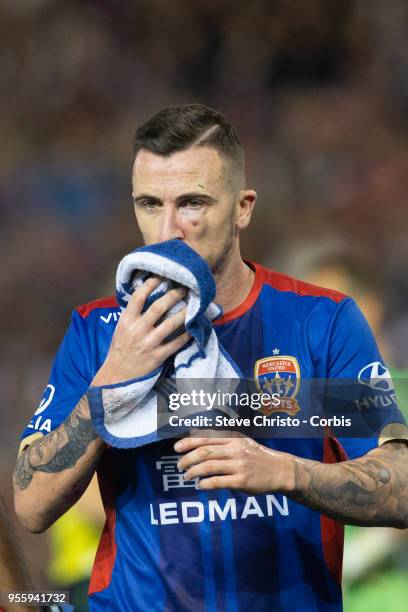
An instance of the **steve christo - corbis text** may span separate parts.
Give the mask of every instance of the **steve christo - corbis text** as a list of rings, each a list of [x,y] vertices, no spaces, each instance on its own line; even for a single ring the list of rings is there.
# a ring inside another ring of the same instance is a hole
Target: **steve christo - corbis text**
[[[168,415],[168,424],[173,427],[188,427],[209,428],[214,427],[233,428],[249,428],[258,427],[297,428],[305,425],[317,428],[328,427],[351,427],[352,419],[342,415],[328,417],[319,415],[310,415],[305,418],[296,417],[292,415],[282,416],[277,414],[269,415],[258,413],[263,409],[273,409],[275,413],[285,404],[286,398],[281,396],[277,393],[229,393],[218,391],[211,393],[200,390],[193,390],[183,393],[171,393],[168,398],[168,410],[175,412],[181,407],[181,411],[195,409],[202,414],[190,414],[186,415],[172,414]],[[222,412],[224,406],[233,406],[231,405],[248,407],[255,412],[250,417],[230,416],[224,414],[206,415],[201,412],[217,409]]]
[[[168,419],[169,425],[175,427],[186,427],[209,428],[213,427],[234,428],[272,427],[285,428],[295,428],[304,425],[308,425],[312,427],[351,427],[352,423],[352,418],[341,416],[324,417],[317,415],[310,416],[306,419],[302,419],[290,416],[284,417],[279,415],[269,416],[262,414],[256,414],[252,418],[246,417],[231,417],[224,415],[209,416],[205,415],[199,415],[184,417],[173,414]]]

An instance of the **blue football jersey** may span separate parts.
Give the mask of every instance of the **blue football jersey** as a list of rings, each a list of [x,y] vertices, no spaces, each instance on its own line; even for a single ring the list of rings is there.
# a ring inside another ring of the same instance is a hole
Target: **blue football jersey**
[[[277,492],[253,496],[231,490],[199,491],[197,479],[186,482],[177,466],[178,456],[173,447],[174,440],[164,440],[140,448],[123,450],[108,448],[98,468],[99,483],[106,514],[106,522],[97,552],[89,589],[90,610],[202,612],[272,611],[329,612],[342,610],[341,581],[343,525],[312,510]],[[364,403],[380,401],[386,406],[382,431],[359,437],[274,437],[258,441],[272,448],[321,462],[335,462],[359,457],[377,446],[392,424],[404,422],[395,403],[395,397],[384,375],[385,367],[367,323],[353,300],[339,293],[302,282],[250,262],[255,271],[255,280],[249,295],[241,305],[220,317],[214,324],[220,342],[236,362],[245,377],[258,382],[260,388],[277,378],[287,380],[287,405],[279,408],[288,414],[302,415],[306,410],[297,394],[302,379],[357,379],[367,370],[385,380],[385,388],[366,390],[371,393],[356,400],[364,413]],[[70,326],[56,356],[49,381],[38,409],[22,435],[23,439],[50,432],[63,422],[85,392],[106,357],[120,312],[115,298],[105,298],[79,307],[73,314]]]

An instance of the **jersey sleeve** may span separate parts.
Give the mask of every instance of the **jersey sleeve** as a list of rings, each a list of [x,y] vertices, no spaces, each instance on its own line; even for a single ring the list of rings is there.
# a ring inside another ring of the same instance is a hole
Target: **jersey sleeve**
[[[408,431],[403,417],[398,407],[394,388],[390,374],[382,358],[371,330],[364,316],[352,298],[347,298],[340,302],[332,324],[328,347],[327,372],[329,392],[327,406],[329,413],[338,408],[351,418],[351,426],[345,435],[338,438],[349,459],[357,458],[390,439],[408,439]]]
[[[47,434],[58,427],[72,411],[82,396],[87,390],[92,379],[91,362],[91,351],[90,342],[85,319],[75,310],[72,315],[70,324],[53,362],[49,380],[38,407],[33,416],[21,435],[22,444],[20,450],[30,443],[38,436]]]

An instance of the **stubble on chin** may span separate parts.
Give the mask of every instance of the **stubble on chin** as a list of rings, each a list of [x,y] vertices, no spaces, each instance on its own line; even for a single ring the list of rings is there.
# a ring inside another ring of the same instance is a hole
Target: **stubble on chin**
[[[234,232],[232,231],[229,236],[222,250],[218,253],[214,255],[210,255],[207,261],[211,269],[213,276],[221,276],[226,267],[230,258],[233,249],[234,239]]]
[[[218,255],[217,257],[212,259],[209,263],[213,276],[217,276],[221,275],[225,268],[229,258],[229,254],[231,249],[230,247]]]

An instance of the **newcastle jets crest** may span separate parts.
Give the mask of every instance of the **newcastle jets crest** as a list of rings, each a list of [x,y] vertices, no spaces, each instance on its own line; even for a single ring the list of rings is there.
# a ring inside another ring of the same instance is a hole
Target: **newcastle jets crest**
[[[256,361],[254,369],[254,379],[259,392],[271,395],[271,405],[260,409],[267,416],[273,413],[284,412],[292,416],[300,410],[296,397],[300,386],[300,368],[297,359],[292,356],[271,356]],[[281,398],[280,402],[277,406],[275,401],[272,402],[272,396],[276,398],[277,393]]]

